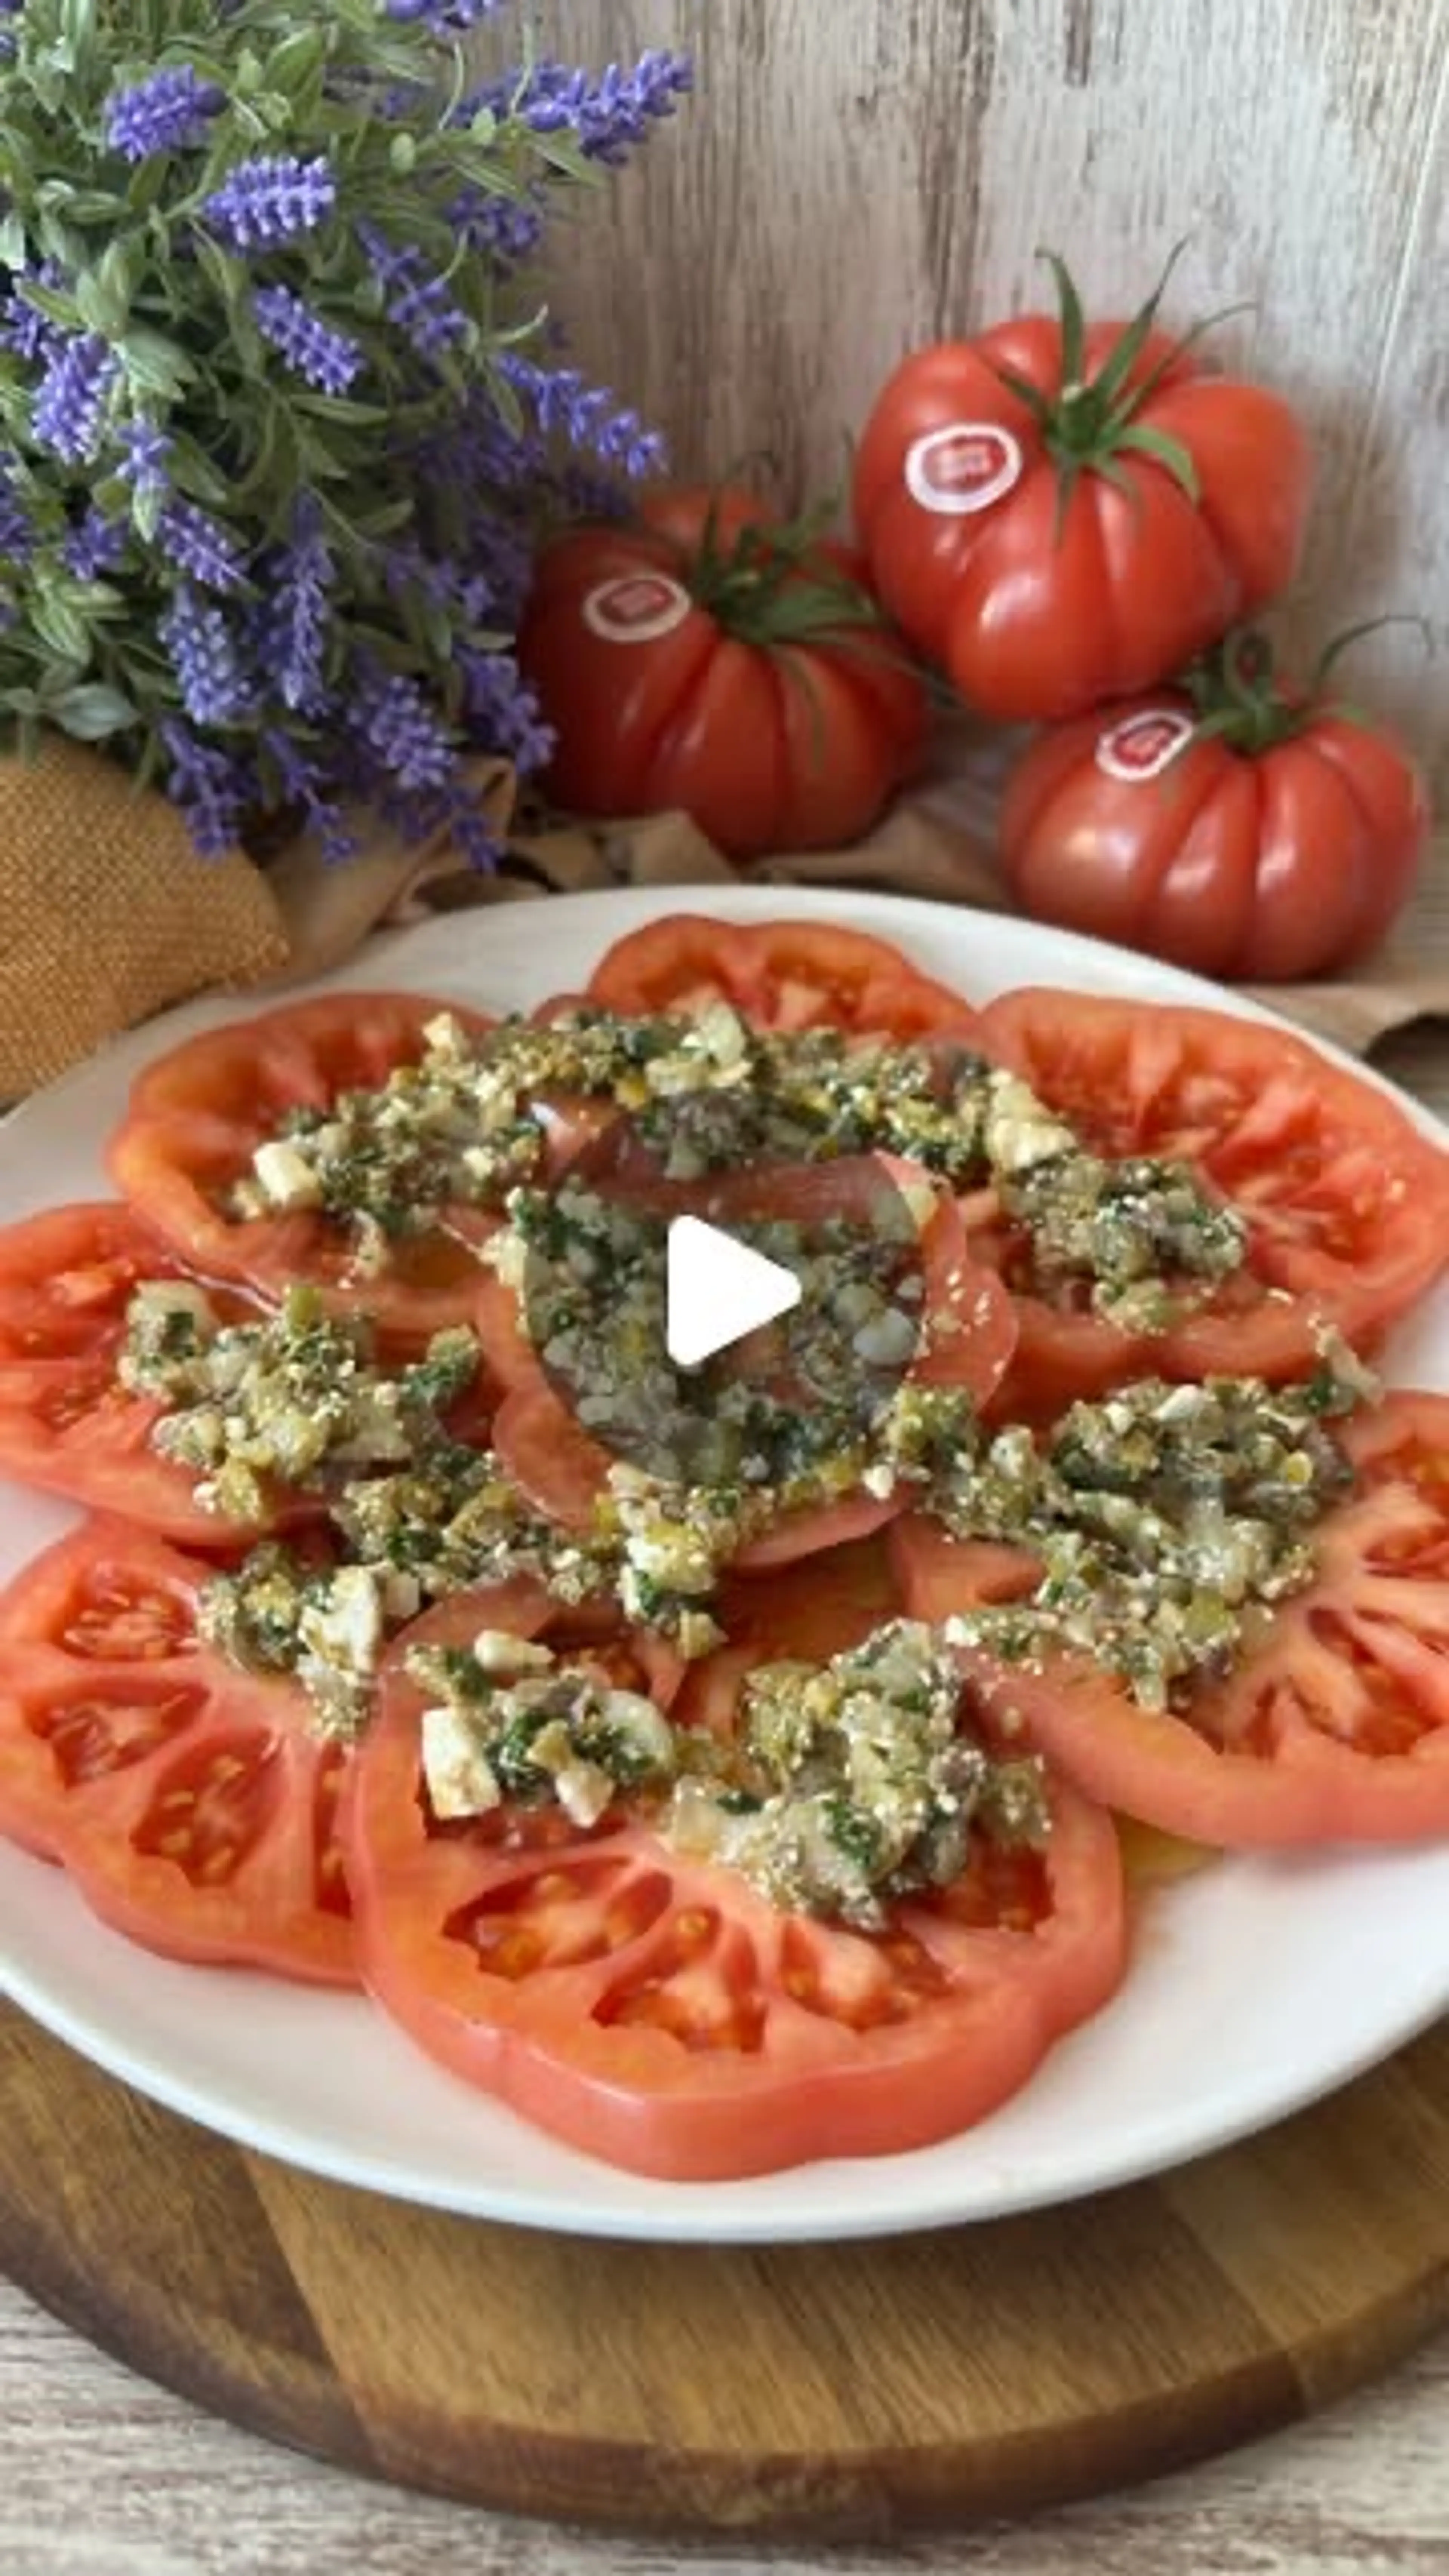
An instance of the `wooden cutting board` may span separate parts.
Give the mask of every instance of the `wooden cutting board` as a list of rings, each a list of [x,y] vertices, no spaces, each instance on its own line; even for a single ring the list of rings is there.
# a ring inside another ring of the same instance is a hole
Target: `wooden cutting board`
[[[830,2535],[1021,2510],[1177,2467],[1292,2420],[1380,2370],[1449,2312],[1449,2024],[1330,2101],[1254,2140],[1144,2185],[1009,2222],[843,2246],[708,2250],[601,2244],[459,2220],[317,2181],[195,2128],[98,2073],[12,2009],[0,2005],[0,2265],[48,2308],[136,2368],[248,2427],[343,2465],[500,2509],[619,2525]]]

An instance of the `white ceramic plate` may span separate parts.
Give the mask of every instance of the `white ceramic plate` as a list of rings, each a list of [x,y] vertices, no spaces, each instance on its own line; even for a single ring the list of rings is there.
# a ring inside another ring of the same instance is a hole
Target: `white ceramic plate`
[[[39,2020],[117,2076],[216,2130],[328,2176],[452,2210],[581,2233],[701,2241],[843,2238],[988,2217],[1092,2192],[1165,2167],[1265,2125],[1386,2056],[1449,2005],[1449,1849],[1228,1861],[1152,1900],[1124,1990],[1106,2011],[1060,2046],[1022,2094],[973,2132],[928,2150],[878,2160],[839,2160],[737,2184],[663,2185],[620,2173],[563,2148],[432,2066],[364,2000],[291,1988],[245,1973],[190,1970],[152,1957],[93,1923],[60,1873],[0,1844],[0,1986]],[[708,889],[695,907],[741,923],[784,916],[843,920],[885,936],[976,999],[1027,981],[1255,1011],[1196,981],[1103,946],[1027,925],[902,900]],[[455,916],[391,935],[332,984],[412,987],[493,1007],[532,1004],[547,991],[578,986],[610,940],[686,900],[620,892]],[[0,1129],[0,1220],[102,1187],[101,1147],[134,1071],[174,1042],[252,1005],[193,1005],[119,1044]],[[1389,1355],[1394,1379],[1449,1388],[1449,1287],[1426,1304]],[[0,1581],[71,1523],[67,1509],[0,1487]]]

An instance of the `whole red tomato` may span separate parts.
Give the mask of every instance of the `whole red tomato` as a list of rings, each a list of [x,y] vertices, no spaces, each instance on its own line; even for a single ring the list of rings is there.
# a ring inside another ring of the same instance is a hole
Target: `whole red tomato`
[[[562,537],[541,555],[517,653],[558,741],[547,784],[561,804],[583,814],[621,816],[681,808],[730,856],[844,843],[865,832],[916,760],[928,726],[926,692],[864,583],[862,559],[803,524],[787,524],[746,491],[679,488],[647,496],[634,523],[581,527]]]
[[[1192,692],[1163,691],[1049,731],[1027,752],[1009,781],[1000,822],[1001,851],[1009,881],[1022,908],[1039,918],[1122,943],[1218,978],[1277,981],[1331,973],[1377,945],[1410,893],[1430,821],[1423,780],[1405,750],[1382,728],[1335,706],[1319,685],[1299,693],[1277,682],[1260,638],[1232,637],[1193,674]]]
[[[1310,454],[1304,431],[1285,401],[1258,386],[1198,374],[1187,348],[1154,327],[1164,281],[1134,321],[1087,327],[1067,270],[1054,259],[1062,307],[1058,318],[1032,313],[968,341],[940,344],[909,357],[885,387],[860,442],[854,510],[877,593],[912,644],[943,666],[968,702],[1004,720],[1055,720],[1160,681],[1286,586],[1296,566],[1311,484]]]

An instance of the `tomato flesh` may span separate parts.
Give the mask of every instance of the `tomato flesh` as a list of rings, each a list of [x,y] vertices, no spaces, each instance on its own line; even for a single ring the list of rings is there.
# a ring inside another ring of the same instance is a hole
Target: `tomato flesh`
[[[1285,1030],[1211,1011],[1025,988],[996,1000],[985,1010],[983,1043],[1072,1125],[1086,1148],[1113,1158],[1148,1156],[1183,1161],[1247,1221],[1245,1266],[1162,1334],[1127,1333],[1095,1314],[1051,1304],[1033,1290],[1023,1250],[986,1193],[967,1213],[976,1256],[998,1263],[1017,1290],[1020,1340],[1015,1374],[1002,1403],[1029,1416],[1136,1376],[1260,1375],[1275,1381],[1311,1371],[1328,1324],[1355,1348],[1371,1350],[1449,1261],[1449,1156],[1419,1134],[1398,1106]]]
[[[141,1283],[189,1277],[181,1263],[121,1203],[70,1205],[0,1230],[0,1474],[101,1511],[113,1511],[178,1543],[205,1549],[224,1548],[318,1520],[326,1507],[322,1493],[275,1484],[257,1521],[236,1521],[196,1500],[199,1473],[159,1453],[152,1437],[166,1409],[159,1399],[135,1394],[121,1384],[116,1368],[126,1340],[129,1303]],[[208,1282],[207,1299],[221,1323],[264,1322],[267,1310],[249,1295]],[[481,1434],[489,1408],[489,1388],[467,1390],[449,1416],[449,1426],[463,1439]]]
[[[364,1977],[371,1991],[427,2051],[572,2145],[638,2172],[697,2182],[775,2170],[819,2156],[894,2153],[953,2133],[982,2117],[1021,2084],[1056,2036],[1108,2000],[1123,1972],[1125,1944],[1120,1865],[1110,1821],[1064,1787],[1053,1793],[1053,1832],[1043,1860],[977,1860],[954,1888],[900,1906],[890,1934],[872,1937],[774,1909],[736,1873],[682,1858],[643,1825],[611,1809],[590,1832],[554,1824],[541,1846],[530,1811],[495,1812],[476,1829],[432,1823],[420,1778],[419,1694],[394,1654],[379,1713],[350,1783],[345,1832]],[[499,1624],[487,1596],[472,1611],[478,1626]]]
[[[0,1596],[0,1830],[66,1869],[95,1913],[142,1946],[191,1962],[247,1964],[310,1983],[356,1983],[348,1891],[336,1826],[337,1802],[349,1754],[315,1735],[305,1695],[294,1682],[243,1674],[202,1641],[196,1628],[196,1596],[211,1569],[117,1520],[95,1519],[39,1557]]]
[[[1053,1656],[1015,1668],[972,1650],[962,1661],[991,1708],[1015,1712],[1030,1739],[1090,1797],[1145,1823],[1201,1843],[1235,1847],[1419,1840],[1449,1832],[1449,1397],[1395,1393],[1342,1434],[1358,1475],[1352,1496],[1324,1517],[1316,1537],[1317,1569],[1311,1585],[1279,1606],[1264,1642],[1246,1651],[1225,1681],[1197,1683],[1177,1711],[1149,1712],[1109,1672],[1081,1657]],[[892,1535],[893,1562],[912,1615],[932,1621],[1030,1588],[1036,1573],[1030,1556],[954,1542],[926,1522],[903,1522]]]
[[[322,1214],[303,1210],[240,1220],[226,1213],[227,1192],[251,1174],[253,1154],[293,1108],[325,1109],[345,1090],[379,1087],[397,1067],[422,1056],[427,1022],[447,1010],[468,1030],[482,1032],[492,1023],[475,1012],[421,996],[359,992],[294,1003],[190,1040],[146,1069],[133,1088],[126,1117],[108,1148],[110,1174],[137,1213],[201,1276],[240,1281],[274,1299],[299,1278],[315,1283],[333,1306],[355,1304],[361,1292],[378,1327],[424,1340],[437,1329],[469,1321],[479,1276],[475,1255],[443,1228],[444,1217],[478,1231],[476,1210],[440,1210],[438,1225],[390,1246],[387,1267],[361,1284],[352,1275],[354,1250],[349,1232]]]
[[[625,936],[607,951],[588,982],[590,1000],[625,1015],[693,1014],[714,1000],[725,1000],[754,1026],[788,1031],[830,1026],[861,1035],[891,1035],[903,1043],[937,1033],[969,1035],[979,1027],[979,1015],[963,997],[918,970],[899,950],[865,933],[806,922],[751,926],[680,914]]]

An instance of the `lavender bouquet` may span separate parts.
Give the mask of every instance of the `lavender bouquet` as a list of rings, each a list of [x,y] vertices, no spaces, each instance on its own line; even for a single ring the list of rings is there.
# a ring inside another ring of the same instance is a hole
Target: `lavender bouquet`
[[[311,820],[335,855],[348,849],[347,804],[374,801],[411,832],[448,824],[479,861],[490,854],[461,766],[475,748],[534,765],[548,748],[508,647],[540,527],[659,461],[638,417],[562,363],[531,271],[553,208],[628,155],[688,86],[685,63],[659,51],[596,79],[544,59],[477,84],[463,42],[495,0],[179,0],[0,0],[0,707],[24,744],[45,724],[106,747],[177,800],[202,853],[225,849],[249,823],[281,811]]]

